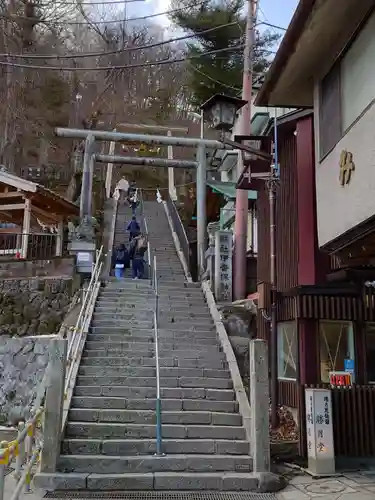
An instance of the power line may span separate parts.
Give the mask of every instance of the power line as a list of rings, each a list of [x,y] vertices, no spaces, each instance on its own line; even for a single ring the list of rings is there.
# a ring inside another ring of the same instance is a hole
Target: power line
[[[128,65],[120,65],[89,67],[77,67],[51,66],[47,65],[43,66],[14,63],[7,61],[0,61],[0,66],[7,66],[21,68],[41,70],[64,71],[69,71],[73,72],[82,71],[108,71],[149,67],[186,62],[190,60],[199,59],[202,57],[219,53],[234,51],[243,48],[243,44],[233,46],[206,52],[198,55],[195,55],[182,58],[166,59]]]
[[[33,59],[45,60],[54,59],[62,60],[67,59],[77,59],[91,57],[100,57],[123,53],[131,51],[132,52],[154,48],[164,45],[197,37],[229,26],[238,25],[238,21],[221,25],[187,35],[185,35],[171,39],[141,46],[127,47],[120,49],[115,49],[110,51],[100,52],[70,54],[68,55],[44,54],[4,53],[0,54],[0,57],[12,58]],[[261,52],[265,53],[266,52],[270,54],[276,52],[269,50],[265,50],[261,49]]]
[[[148,15],[137,17],[128,18],[125,22],[145,20],[171,14],[185,10],[185,8],[175,8],[177,9],[172,9]],[[90,22],[78,21],[47,21],[51,24],[62,25],[90,25]],[[109,20],[107,21],[92,21],[92,23],[97,24],[108,24],[123,23],[125,20]],[[194,6],[195,7],[203,5],[206,2],[201,2],[190,5],[190,7]]]
[[[210,28],[193,34],[185,35],[171,39],[141,46],[127,47],[110,51],[102,52],[70,54],[71,55],[60,55],[20,54],[4,53],[0,55],[0,57],[32,59],[74,59],[90,57],[99,57],[112,55],[132,51],[132,52],[154,48],[171,43],[185,40],[221,29],[232,25],[236,25],[238,22],[233,22]]]
[[[92,6],[97,5],[101,5],[116,4],[121,5],[124,1],[124,0],[120,1],[116,0],[107,0],[92,2],[81,2],[78,0],[75,2],[65,2],[63,1],[53,2],[52,6],[51,3],[41,3],[43,4],[35,3],[34,6],[37,7],[54,7],[60,5],[64,6],[68,6],[70,5],[79,7],[83,5]],[[146,0],[125,0],[125,4],[126,3],[132,3],[136,2],[145,1]]]
[[[240,91],[240,89],[232,86],[223,82],[221,82],[215,79],[209,75],[203,72],[190,63],[189,66],[195,71],[200,74],[204,77],[212,81],[213,82],[225,87],[236,91]]]

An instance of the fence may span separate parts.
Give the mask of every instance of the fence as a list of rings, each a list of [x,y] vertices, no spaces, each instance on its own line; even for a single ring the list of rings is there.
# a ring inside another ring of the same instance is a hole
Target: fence
[[[315,385],[310,388],[331,388],[333,420],[333,427],[335,454],[338,457],[346,457],[350,458],[363,457],[375,457],[375,386],[355,386],[345,387],[321,385]],[[303,394],[300,409],[303,410],[305,405],[305,391],[301,391]],[[301,436],[305,436],[305,432],[301,432]],[[305,425],[304,417],[301,424]],[[306,413],[302,411],[303,415]]]
[[[172,220],[174,230],[178,237],[184,257],[188,267],[189,272],[190,270],[190,250],[189,243],[186,232],[180,217],[178,211],[174,202],[171,198],[169,194],[167,196],[167,204],[170,216]]]
[[[48,410],[37,403],[33,416],[27,423],[20,422],[18,426],[18,436],[13,442],[2,442],[0,446],[0,500],[18,500],[23,488],[28,492],[30,488],[31,476],[34,465],[38,462],[43,452],[44,439],[43,434],[46,423],[46,414]],[[66,374],[64,384],[64,411],[62,415],[54,408],[49,412],[50,417],[59,414],[58,428],[63,430],[75,382],[75,378],[79,364],[100,284],[99,279],[102,267],[103,248],[101,248],[97,257],[90,282],[84,294],[81,309],[75,327],[70,329],[67,336]],[[43,400],[45,394],[46,407],[50,398],[56,402],[55,393],[56,387],[49,383],[51,376],[58,376],[50,365],[46,370],[46,374],[42,383],[42,390],[38,392],[37,401]],[[15,470],[14,474],[17,481],[15,489],[10,498],[4,499],[6,469],[15,460]],[[60,432],[57,432],[53,439],[54,452],[58,455],[60,444]],[[66,331],[62,328],[61,332]],[[43,459],[41,465],[43,468]]]
[[[33,233],[27,234],[25,233],[11,232],[0,232],[0,260],[7,260],[15,258],[20,258],[28,260],[47,260],[57,256],[63,252],[58,247],[60,244],[60,235],[49,233]]]

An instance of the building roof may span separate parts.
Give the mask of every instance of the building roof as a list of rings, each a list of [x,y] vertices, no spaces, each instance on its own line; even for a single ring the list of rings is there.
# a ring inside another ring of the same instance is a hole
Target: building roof
[[[19,205],[17,198],[28,197],[32,199],[32,205],[39,214],[41,220],[46,219],[54,220],[61,219],[65,219],[70,216],[74,216],[79,215],[79,207],[72,202],[49,189],[41,185],[22,178],[5,171],[0,171],[0,183],[11,189],[11,193],[0,193],[1,198],[7,199],[6,203],[9,207],[13,202],[17,205],[11,210],[12,218],[18,219],[20,215],[18,211],[22,212],[22,209],[19,210],[15,207]],[[13,197],[9,198],[10,194]]]
[[[259,106],[277,106],[305,108],[313,106],[314,94],[314,82],[325,75],[353,37],[363,22],[374,8],[374,0],[347,0],[343,1],[331,0],[300,0],[296,10],[262,86],[254,103]]]
[[[207,184],[211,189],[217,193],[222,195],[229,200],[236,199],[236,183],[232,182],[208,181]],[[257,192],[249,190],[248,193],[248,200],[252,201],[257,199]]]

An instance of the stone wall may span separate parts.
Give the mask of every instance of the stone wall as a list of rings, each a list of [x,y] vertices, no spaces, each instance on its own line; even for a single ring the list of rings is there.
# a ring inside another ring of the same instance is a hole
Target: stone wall
[[[0,279],[42,277],[54,276],[61,277],[72,277],[75,271],[75,262],[74,257],[57,257],[49,260],[14,260],[16,259],[8,260],[0,260]]]
[[[0,280],[0,337],[5,336],[45,335],[57,333],[69,308],[70,303],[76,287],[75,280],[70,278],[55,279],[35,278],[33,279],[10,279]]]
[[[29,412],[37,396],[37,391],[41,386],[49,359],[49,348],[51,337],[0,338],[0,425],[16,425],[18,421],[29,417]]]

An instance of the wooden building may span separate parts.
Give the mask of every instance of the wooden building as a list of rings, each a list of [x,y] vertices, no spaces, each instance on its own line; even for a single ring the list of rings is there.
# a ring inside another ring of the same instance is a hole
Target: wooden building
[[[32,260],[39,259],[48,259],[61,256],[63,249],[63,236],[65,224],[70,217],[75,217],[79,215],[79,207],[66,199],[41,185],[21,178],[4,171],[0,171],[0,220],[3,224],[0,230],[0,255],[2,259],[18,257],[19,258]]]

